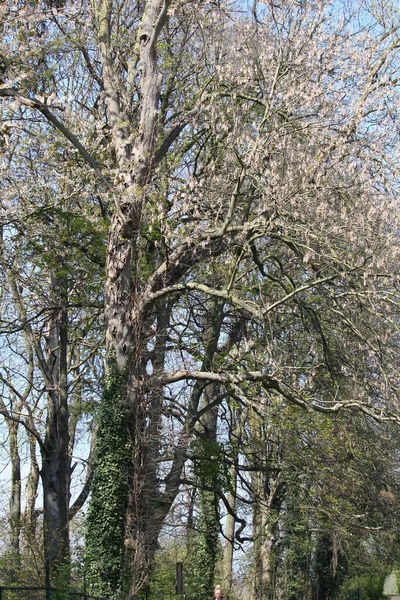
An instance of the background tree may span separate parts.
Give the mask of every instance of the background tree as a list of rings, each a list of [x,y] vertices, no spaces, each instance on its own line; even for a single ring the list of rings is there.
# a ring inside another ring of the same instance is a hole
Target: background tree
[[[100,223],[91,221],[92,199],[70,183],[71,165],[66,159],[61,171],[56,158],[59,147],[42,139],[38,130],[33,127],[29,138],[21,142],[18,138],[10,140],[10,153],[5,156],[2,208],[2,234],[1,257],[2,279],[2,313],[1,328],[2,358],[0,376],[3,386],[2,413],[8,421],[11,431],[13,470],[11,500],[13,517],[11,523],[12,548],[18,554],[22,525],[25,548],[33,548],[36,538],[38,481],[40,475],[43,500],[43,519],[44,547],[54,573],[69,562],[68,526],[71,519],[82,505],[88,493],[87,485],[77,494],[71,479],[76,468],[80,472],[87,457],[74,456],[84,429],[89,430],[83,424],[88,415],[93,415],[94,398],[88,395],[97,393],[94,377],[102,370],[101,355],[95,357],[101,343],[102,333],[96,322],[102,310],[102,290],[98,290],[99,273],[104,264],[102,245],[104,241]],[[27,482],[25,512],[21,514],[21,481],[19,447],[23,442],[28,444],[30,456],[30,473]],[[88,208],[83,211],[76,206],[89,199]],[[39,161],[46,151],[48,159],[45,166]],[[29,118],[25,113],[18,111],[22,122]],[[21,171],[26,175],[26,183],[19,180]],[[40,466],[36,453],[40,453]]]
[[[388,5],[376,10],[319,2],[254,5],[252,10],[230,4],[180,3],[149,0],[142,5],[106,0],[39,7],[21,3],[16,12],[8,2],[2,6],[3,43],[9,50],[0,95],[8,112],[5,139],[15,134],[20,106],[47,136],[52,126],[62,149],[74,148],[78,179],[98,202],[108,226],[104,293],[107,364],[107,378],[99,422],[97,454],[87,541],[92,588],[107,594],[121,586],[135,596],[148,583],[159,534],[180,489],[182,471],[197,424],[205,415],[196,387],[215,386],[244,406],[258,405],[260,396],[326,413],[355,407],[379,420],[397,420],[397,297],[398,243],[395,108],[398,95],[398,19]],[[238,321],[246,325],[248,344],[233,343],[211,371],[202,364],[209,342],[199,315],[214,297],[226,304],[217,347],[220,351]],[[220,277],[227,264],[230,278]],[[74,78],[65,76],[72,63]]]

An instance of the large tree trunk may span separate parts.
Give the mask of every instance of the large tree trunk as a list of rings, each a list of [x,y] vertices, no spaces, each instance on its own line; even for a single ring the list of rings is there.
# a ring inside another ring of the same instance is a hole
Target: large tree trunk
[[[58,453],[54,445],[50,446],[50,441],[48,438],[46,446],[46,450],[42,453],[42,463],[41,476],[43,488],[43,520],[45,553],[49,561],[52,578],[58,574],[60,567],[68,562],[69,555],[68,532],[68,523],[63,518],[63,510],[59,501],[60,489],[58,477],[59,469],[57,458]]]
[[[259,600],[268,600],[273,593],[273,579],[275,568],[274,544],[279,523],[279,515],[283,500],[284,486],[278,464],[273,462],[276,458],[277,441],[273,431],[266,430],[266,424],[261,421],[258,416],[254,416],[251,420],[251,443],[254,465],[260,468],[253,472],[251,478],[254,497],[253,516],[253,551],[254,555],[253,564],[253,596]],[[273,449],[268,457],[266,454],[266,448],[270,445]]]
[[[97,458],[92,492],[93,498],[89,518],[88,551],[92,581],[97,583],[104,594],[121,587],[134,595],[147,581],[161,525],[171,503],[158,503],[153,457],[157,450],[157,431],[160,419],[160,400],[154,392],[149,399],[142,387],[146,374],[146,362],[144,358],[146,347],[146,318],[139,301],[140,275],[137,262],[139,249],[141,216],[145,198],[145,187],[150,178],[157,131],[158,108],[161,80],[157,70],[156,43],[165,20],[168,2],[149,0],[145,6],[138,34],[138,62],[140,66],[140,82],[141,102],[139,123],[135,125],[140,133],[132,140],[131,132],[134,125],[130,119],[130,97],[124,91],[112,54],[110,1],[102,0],[95,11],[98,30],[98,42],[102,63],[102,74],[119,174],[115,181],[114,208],[108,242],[106,266],[106,291],[105,304],[108,380],[97,437]],[[109,513],[101,500],[104,486],[103,478],[107,478],[115,496],[114,504]],[[98,568],[99,558],[106,550],[100,539],[106,540],[111,534],[113,542],[102,567]],[[123,440],[123,448],[117,448],[109,437],[116,434]],[[124,548],[126,538],[130,541],[127,555]],[[127,502],[126,484],[128,477],[130,492]],[[116,456],[110,456],[110,448],[115,448]],[[148,429],[149,405],[152,412]],[[110,417],[114,424],[113,431],[110,427]],[[159,358],[160,369],[164,360]],[[162,324],[160,330],[162,344]]]
[[[267,487],[266,485],[265,474],[255,473],[252,478],[253,489],[256,495],[253,511],[253,530],[254,544],[253,548],[254,556],[253,569],[253,593],[254,597],[260,600],[266,600],[270,598],[273,590],[273,577],[275,568],[275,559],[273,551],[274,543],[276,539],[276,530],[281,500],[279,497],[279,492],[280,484],[279,480],[269,477]],[[267,496],[265,490],[270,488]]]
[[[238,467],[239,461],[238,450],[235,451],[233,462],[229,470],[231,486],[227,499],[230,510],[226,516],[225,527],[225,542],[223,550],[222,570],[223,578],[223,590],[226,596],[230,597],[232,593],[233,575],[233,556],[235,537],[235,529],[236,521],[235,517],[236,511],[236,501],[238,477]],[[233,441],[240,439],[241,432],[246,425],[247,411],[240,411],[231,406],[231,412],[230,435]]]
[[[132,575],[131,595],[135,595],[142,587],[147,585],[158,544],[159,533],[171,506],[171,501],[165,499],[159,489],[158,468],[158,459],[161,447],[162,409],[162,399],[163,389],[153,388],[136,405],[133,456],[133,477],[129,496],[128,519],[129,550]],[[169,322],[170,308],[167,304],[161,304],[157,310],[155,327],[156,337],[152,367],[154,373],[162,373],[164,369],[167,327]]]
[[[42,461],[42,467],[39,473],[42,481],[43,489],[43,524],[44,552],[49,561],[51,574],[55,579],[60,569],[69,563],[69,542],[68,515],[71,463],[69,452],[68,413],[67,361],[68,343],[67,282],[63,277],[52,276],[52,298],[54,307],[48,323],[46,339],[46,353],[31,327],[24,303],[13,275],[10,271],[8,278],[19,317],[24,326],[24,336],[29,357],[29,370],[33,373],[33,355],[35,355],[47,389],[47,410],[45,435],[42,441],[30,416],[27,420],[31,434],[35,435],[39,443]],[[37,485],[37,466],[34,441],[31,436],[29,440],[31,452],[31,471],[28,488],[28,495],[25,513],[32,527],[34,520],[34,508]],[[25,401],[29,394],[32,383],[29,384],[23,397]]]
[[[199,510],[192,559],[192,566],[193,570],[192,577],[194,585],[192,592],[193,600],[202,600],[214,587],[215,571],[219,553],[219,545],[218,541],[220,516],[218,503],[219,497],[218,476],[214,471],[210,461],[216,460],[209,456],[217,440],[216,431],[218,408],[207,411],[202,418],[198,433],[201,437],[201,444],[204,444],[204,463],[199,465]],[[204,408],[211,404],[219,392],[218,386],[211,384],[205,388],[202,399],[202,407]]]
[[[192,577],[194,584],[192,593],[194,600],[199,600],[209,594],[214,586],[216,565],[219,555],[219,545],[218,541],[220,517],[219,513],[220,483],[218,477],[218,466],[215,471],[215,465],[209,464],[216,461],[212,454],[217,451],[217,432],[218,404],[216,400],[221,394],[220,386],[216,384],[205,385],[201,398],[201,410],[204,411],[197,428],[197,433],[200,443],[200,449],[204,445],[204,459],[199,461],[199,515],[197,521],[197,531],[194,538],[194,545],[192,559],[193,572]],[[212,370],[217,352],[223,318],[223,302],[215,300],[210,305],[205,316],[204,331],[207,351],[203,364],[206,370]]]
[[[225,528],[225,542],[223,550],[222,568],[223,576],[223,590],[226,597],[230,597],[232,592],[233,572],[233,556],[235,533],[235,519],[233,514],[229,513],[226,515]],[[231,510],[234,514],[236,507],[236,498],[237,476],[235,465],[230,468],[230,475],[232,490],[229,492],[227,500]]]
[[[18,445],[18,424],[12,421],[8,421],[9,437],[9,445],[11,464],[11,490],[9,506],[10,532],[10,538],[11,566],[9,578],[11,582],[16,581],[19,573],[20,561],[20,544],[21,522],[21,464]]]
[[[155,553],[158,547],[159,534],[179,489],[179,479],[183,462],[175,474],[173,465],[171,471],[170,483],[165,493],[160,492],[157,467],[157,460],[160,454],[162,417],[162,389],[152,389],[139,405],[135,413],[135,448],[133,458],[133,477],[130,492],[128,511],[129,550],[132,573],[131,595],[135,595],[148,584]],[[219,391],[216,385],[209,385],[203,391],[202,386],[193,390],[192,401],[202,402],[202,407],[205,411],[202,420],[201,435],[210,442],[216,442],[216,427],[218,408],[214,406],[216,397]],[[210,370],[217,347],[223,317],[222,302],[214,302],[207,317],[205,338],[207,351],[203,364],[203,369]],[[155,373],[163,371],[170,310],[169,305],[160,305],[157,310],[155,357],[152,364]],[[217,537],[219,526],[215,510],[217,498],[213,491],[200,491],[203,507],[207,514],[206,519],[210,518],[209,529],[214,528]],[[210,552],[209,561],[212,566],[208,588],[212,587],[217,551],[214,532],[210,538]],[[172,485],[172,472],[175,480]],[[190,431],[186,443],[191,436]]]
[[[61,568],[69,564],[69,495],[71,460],[69,454],[67,367],[67,358],[68,342],[67,338],[68,324],[66,305],[66,281],[55,281],[53,288],[55,296],[61,304],[61,309],[55,309],[49,325],[47,342],[48,348],[47,366],[51,372],[52,389],[49,390],[48,408],[45,439],[41,447],[42,461],[42,468],[40,472],[43,488],[43,507],[44,545],[46,554],[49,560],[51,575],[56,578]]]
[[[26,483],[25,494],[25,508],[23,516],[24,546],[27,552],[32,554],[37,526],[37,516],[36,503],[39,479],[39,467],[36,454],[36,440],[32,434],[27,433],[30,455],[30,469]]]

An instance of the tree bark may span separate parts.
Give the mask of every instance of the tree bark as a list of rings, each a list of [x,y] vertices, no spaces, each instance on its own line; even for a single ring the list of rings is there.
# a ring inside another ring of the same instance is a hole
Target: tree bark
[[[233,572],[233,556],[235,533],[235,517],[229,512],[226,517],[225,528],[225,542],[223,550],[222,568],[223,574],[223,589],[225,596],[230,596],[232,592]],[[227,500],[232,512],[235,512],[236,503],[237,474],[235,465],[232,465],[230,469],[230,480],[231,478],[232,491],[229,492]]]
[[[250,427],[252,459],[254,465],[260,468],[252,472],[251,479],[254,498],[253,515],[253,550],[254,554],[253,565],[253,582],[252,586],[254,597],[260,600],[268,600],[273,593],[273,577],[275,569],[275,560],[273,548],[276,537],[277,528],[279,523],[279,516],[283,500],[284,486],[277,461],[277,437],[273,430],[266,430],[267,424],[260,420],[259,416],[253,415]],[[268,457],[265,451],[269,444],[272,448]]]
[[[18,445],[18,424],[12,421],[8,421],[9,437],[9,445],[11,464],[11,490],[9,506],[10,532],[10,542],[11,560],[10,581],[12,582],[16,581],[19,574],[20,558],[21,511],[21,464]]]
[[[273,546],[276,538],[275,533],[277,522],[277,516],[276,512],[279,511],[279,503],[275,494],[278,492],[279,482],[269,477],[268,483],[270,490],[269,495],[265,497],[265,477],[261,474],[255,473],[252,478],[253,482],[253,489],[256,495],[253,511],[253,530],[254,544],[253,548],[254,556],[253,566],[254,570],[253,579],[253,591],[254,597],[260,600],[268,600],[272,592],[273,582],[274,565]]]
[[[27,433],[30,455],[30,469],[27,480],[25,491],[26,503],[23,518],[24,544],[27,552],[32,553],[37,527],[37,516],[36,503],[39,480],[39,467],[36,454],[36,441],[33,435],[29,433]]]
[[[137,134],[132,136],[133,123],[131,117],[130,96],[119,76],[112,51],[111,2],[103,0],[95,12],[98,31],[98,43],[102,64],[102,74],[116,157],[118,174],[115,180],[114,202],[115,209],[112,217],[107,247],[105,311],[108,372],[119,382],[115,404],[122,413],[131,412],[129,437],[132,451],[129,462],[121,462],[119,472],[115,473],[115,486],[120,490],[124,482],[118,480],[121,472],[129,479],[130,491],[128,505],[122,497],[118,509],[125,524],[119,521],[120,551],[116,545],[111,580],[117,578],[118,566],[129,563],[130,592],[133,596],[147,583],[150,566],[156,549],[159,531],[170,505],[158,497],[154,457],[158,450],[158,432],[161,416],[160,390],[155,390],[148,396],[142,391],[142,383],[146,376],[145,346],[146,342],[146,316],[139,301],[140,279],[138,260],[142,211],[146,201],[145,187],[150,179],[157,133],[158,105],[161,81],[157,68],[156,48],[158,37],[165,21],[168,1],[150,0],[146,2],[138,32],[137,44],[138,54],[136,63],[132,68],[139,66],[141,103]],[[100,474],[111,458],[105,454],[100,458],[98,453],[92,505],[97,504],[96,493],[101,494]],[[157,349],[158,357],[153,366],[157,370],[163,367],[164,326],[159,315]],[[97,443],[103,445],[108,425],[100,420]],[[126,559],[120,559],[125,537],[130,541]],[[102,528],[93,511],[90,520],[95,528]],[[125,573],[118,585],[127,586]],[[104,586],[108,585],[104,576]]]
[[[68,321],[66,306],[66,281],[56,280],[53,285],[54,295],[61,305],[61,309],[54,309],[52,318],[49,324],[47,342],[48,351],[47,364],[50,372],[52,385],[48,392],[49,396],[45,438],[41,447],[42,467],[40,472],[43,488],[43,501],[44,541],[45,551],[49,560],[51,575],[56,578],[62,567],[69,564],[69,520],[68,516],[69,502],[69,489],[71,462],[69,454],[67,359],[68,341],[67,337]]]

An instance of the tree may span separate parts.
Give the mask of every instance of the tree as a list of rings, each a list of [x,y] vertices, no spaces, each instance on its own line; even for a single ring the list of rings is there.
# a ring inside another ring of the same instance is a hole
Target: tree
[[[88,495],[88,485],[77,495],[74,489],[73,473],[77,466],[75,454],[83,420],[93,411],[94,401],[87,395],[96,393],[94,379],[96,367],[101,370],[101,356],[93,358],[100,344],[102,333],[95,323],[102,308],[102,293],[97,286],[97,279],[104,260],[101,245],[103,241],[100,224],[90,222],[90,208],[75,212],[75,199],[86,200],[84,193],[73,188],[69,182],[70,166],[64,162],[62,173],[57,162],[49,158],[59,150],[58,145],[41,139],[39,131],[32,126],[29,140],[14,140],[4,179],[2,206],[1,268],[2,272],[2,310],[1,329],[2,361],[0,367],[0,379],[3,385],[2,413],[6,418],[11,432],[13,472],[11,496],[12,512],[11,528],[12,546],[15,556],[19,555],[21,527],[25,549],[34,547],[37,516],[36,503],[39,475],[42,484],[44,549],[54,575],[69,562],[69,523]],[[28,444],[31,460],[24,515],[21,514],[21,482],[19,446],[24,441]],[[47,142],[47,164],[39,162],[45,151]],[[27,179],[26,183],[20,180],[21,170]],[[53,169],[59,170],[56,182]],[[21,121],[28,117],[21,112]],[[40,453],[40,467],[36,452]]]
[[[393,276],[398,270],[398,229],[395,203],[397,180],[393,121],[398,93],[398,20],[387,4],[380,11],[315,2],[255,3],[252,10],[226,3],[178,3],[156,0],[140,3],[94,0],[90,3],[50,4],[44,9],[23,3],[15,14],[8,2],[3,5],[3,43],[11,49],[0,94],[8,103],[7,136],[14,135],[19,105],[44,129],[55,128],[62,147],[77,150],[77,184],[91,168],[98,183],[87,182],[101,199],[99,210],[110,211],[105,276],[107,376],[98,432],[98,448],[87,539],[92,581],[103,594],[122,586],[135,596],[147,583],[161,527],[179,491],[182,470],[197,421],[203,416],[200,391],[213,384],[242,404],[252,404],[263,393],[315,411],[334,412],[354,406],[377,419],[397,420],[396,324],[398,295]],[[226,302],[218,345],[219,349],[240,320],[254,336],[251,346],[234,342],[215,368],[204,363],[208,345],[206,332],[197,318],[213,297]],[[74,98],[70,98],[66,66],[74,66]],[[178,432],[176,444],[167,436],[167,423]],[[17,24],[24,17],[28,26],[24,34]],[[40,53],[31,52],[40,36]],[[170,468],[156,469],[161,459]],[[221,277],[224,268],[230,272],[230,279]]]
[[[363,574],[390,571],[392,561],[397,552],[395,540],[397,527],[392,520],[399,500],[396,467],[397,432],[386,425],[378,426],[367,417],[358,415],[320,416],[309,419],[288,407],[282,419],[286,433],[283,439],[281,471],[286,487],[280,518],[279,544],[275,547],[276,591],[285,591],[280,595],[289,598],[310,597],[312,590],[323,599],[336,597],[344,582]]]

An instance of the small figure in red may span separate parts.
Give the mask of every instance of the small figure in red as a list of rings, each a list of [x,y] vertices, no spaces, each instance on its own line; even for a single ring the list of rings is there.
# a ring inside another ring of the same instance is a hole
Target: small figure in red
[[[213,600],[225,600],[222,593],[221,586],[219,585],[218,584],[215,588],[214,593]]]

